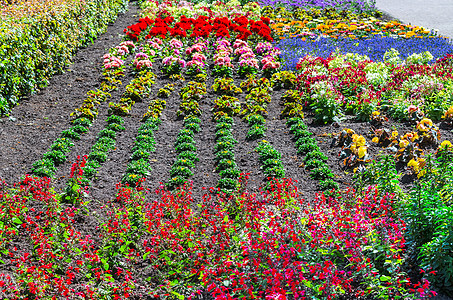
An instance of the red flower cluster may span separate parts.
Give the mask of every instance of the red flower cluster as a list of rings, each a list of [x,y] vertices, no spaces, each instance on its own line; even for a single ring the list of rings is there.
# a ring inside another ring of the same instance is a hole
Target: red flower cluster
[[[214,19],[204,16],[200,16],[196,19],[187,17],[183,15],[180,20],[170,27],[174,23],[174,18],[170,16],[163,18],[159,17],[153,20],[147,17],[140,19],[138,23],[127,27],[124,31],[131,40],[138,40],[139,35],[146,30],[152,25],[152,27],[145,38],[150,38],[154,36],[159,36],[164,39],[167,35],[174,37],[178,36],[183,37],[208,37],[213,34],[217,37],[225,37],[229,38],[231,33],[237,33],[236,39],[246,40],[254,33],[268,41],[274,41],[270,34],[271,30],[269,26],[270,19],[262,17],[260,21],[249,20],[246,16],[236,17],[232,21],[225,17],[218,17]]]

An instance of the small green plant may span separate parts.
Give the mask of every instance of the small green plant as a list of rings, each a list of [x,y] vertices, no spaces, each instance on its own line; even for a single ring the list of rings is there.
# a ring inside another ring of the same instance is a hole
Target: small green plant
[[[107,124],[109,125],[105,128],[108,130],[112,130],[116,132],[123,131],[125,130],[125,127],[119,124],[115,123],[110,123],[112,124]]]
[[[266,127],[266,126],[255,124],[257,125],[252,125],[248,131],[247,134],[246,138],[249,140],[255,140],[260,139],[265,137]]]
[[[218,162],[216,167],[216,171],[219,172],[223,170],[234,168],[234,169],[238,167],[237,166],[234,160],[227,159],[223,159]]]
[[[219,172],[220,177],[223,178],[228,178],[237,180],[238,179],[240,175],[240,171],[238,169],[234,168],[227,168],[229,169],[225,169]]]
[[[219,179],[218,183],[217,183],[216,187],[220,188],[223,191],[228,192],[237,190],[237,189],[239,186],[237,179],[231,178],[225,177],[227,178],[223,178]]]
[[[327,191],[335,189],[335,190],[339,189],[339,184],[332,179],[330,177],[329,179],[321,180],[319,181],[319,185],[321,190]]]
[[[126,170],[126,174],[136,174],[142,176],[140,177],[145,177],[149,175],[150,169],[151,169],[148,163],[145,159],[137,159],[139,160],[134,160],[129,163]]]
[[[318,160],[326,162],[328,159],[328,158],[325,154],[318,150],[313,151],[308,153],[307,154],[304,159],[304,163],[307,164],[309,161],[314,160]]]
[[[88,127],[92,125],[92,121],[88,118],[80,117],[82,118],[78,118],[72,121],[73,125],[75,126],[79,125],[84,127]]]
[[[324,180],[335,177],[334,176],[334,175],[328,166],[324,165],[314,169],[310,170],[310,175],[313,179],[318,180]]]
[[[88,128],[84,126],[80,125],[76,125],[72,127],[72,130],[80,135],[80,134],[84,134],[84,133],[88,132]]]
[[[70,139],[66,138],[59,138],[51,145],[50,150],[53,151],[60,151],[64,153],[69,153],[70,151],[70,149],[69,148],[74,146],[74,144]]]
[[[116,131],[108,129],[104,129],[100,131],[98,135],[99,138],[104,137],[110,138],[114,140],[116,137]]]
[[[219,161],[223,159],[232,160],[234,160],[234,152],[230,150],[221,150],[223,151],[218,151],[215,155],[217,161]]]
[[[75,130],[73,126],[72,128],[62,131],[61,136],[61,137],[66,138],[68,138],[74,140],[80,140],[80,133]]]
[[[124,123],[124,119],[121,117],[116,115],[113,115],[109,116],[106,120],[108,124],[116,124],[123,125]]]
[[[43,155],[43,158],[46,159],[52,160],[55,166],[57,166],[63,163],[67,160],[67,158],[64,152],[58,150],[54,150],[49,152],[48,152]]]
[[[186,179],[194,175],[193,174],[193,173],[189,167],[182,165],[175,165],[171,168],[170,173],[171,177],[177,177],[186,178]]]
[[[377,190],[383,195],[387,193],[391,194],[392,193],[400,194],[402,190],[399,185],[399,175],[396,169],[395,164],[396,166],[395,158],[391,155],[382,155],[376,160],[372,160],[368,166],[355,174],[354,175],[354,186],[357,191],[365,192],[367,190],[368,186],[375,185],[377,186]]]
[[[174,147],[177,153],[188,151],[196,152],[196,146],[192,143],[181,143]]]
[[[183,159],[177,159],[173,165],[173,167],[182,166],[186,167],[187,168],[194,168],[195,166],[195,164],[193,160],[189,159],[185,159],[181,158]]]
[[[53,177],[56,171],[56,169],[54,165],[53,160],[49,159],[43,159],[37,161],[33,163],[32,168],[32,174],[37,176],[44,177],[49,177],[49,178]]]
[[[141,160],[139,159],[147,160],[150,156],[150,152],[143,150],[138,150],[134,151],[131,157],[131,160]]]
[[[196,153],[195,152],[187,151],[183,151],[178,154],[177,159],[179,160],[183,159],[193,161],[191,162],[195,162],[199,161],[199,158],[198,158]]]
[[[96,161],[100,163],[104,163],[108,159],[108,155],[106,152],[102,151],[91,151],[88,156],[88,158],[90,161],[92,160]]]
[[[285,178],[285,173],[283,164],[281,160],[281,153],[276,150],[269,142],[262,140],[255,149],[258,153],[260,157],[260,160],[262,164],[261,168],[264,170],[264,174],[269,178]]]
[[[92,160],[91,161],[87,161],[84,168],[83,169],[83,177],[87,179],[92,179],[97,172],[97,170],[100,166],[100,164],[98,161]]]

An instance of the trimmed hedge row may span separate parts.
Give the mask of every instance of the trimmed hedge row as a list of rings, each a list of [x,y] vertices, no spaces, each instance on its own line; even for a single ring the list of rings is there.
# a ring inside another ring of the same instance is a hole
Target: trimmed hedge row
[[[0,19],[0,115],[4,115],[23,97],[47,85],[49,79],[52,75],[63,71],[70,62],[73,55],[78,48],[85,46],[91,42],[100,34],[106,31],[108,23],[114,21],[119,13],[127,10],[128,0],[30,0],[22,4],[13,5],[1,9],[3,15]]]

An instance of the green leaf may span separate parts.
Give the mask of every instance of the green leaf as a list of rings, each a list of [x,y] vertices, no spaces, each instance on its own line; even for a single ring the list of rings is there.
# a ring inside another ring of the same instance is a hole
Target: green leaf
[[[109,264],[108,264],[106,259],[102,258],[104,259],[101,259],[101,261],[103,264],[104,269],[107,270],[109,269]]]
[[[384,282],[392,280],[391,279],[391,277],[383,275],[381,275],[380,280]]]
[[[18,218],[16,216],[14,219],[13,217],[13,222],[20,225],[24,223]]]
[[[174,295],[179,299],[182,300],[184,300],[184,296],[174,291],[169,291]]]

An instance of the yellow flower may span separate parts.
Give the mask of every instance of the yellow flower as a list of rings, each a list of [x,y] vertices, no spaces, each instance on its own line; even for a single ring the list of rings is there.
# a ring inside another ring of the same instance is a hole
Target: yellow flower
[[[346,131],[347,134],[355,134],[354,131],[354,130],[347,128],[343,130]]]
[[[372,114],[372,116],[379,116],[380,114],[380,112],[378,111],[373,111]]]
[[[379,138],[378,137],[374,137],[372,140],[372,142],[377,143],[379,142]]]
[[[418,169],[418,164],[416,160],[412,159],[408,162],[407,166],[410,167],[414,168],[414,171],[417,167]]]
[[[367,147],[365,146],[360,146],[358,150],[358,154],[359,158],[363,158],[367,153]]]
[[[417,125],[417,129],[421,131],[426,131],[428,128],[433,126],[433,121],[427,118],[423,118]]]
[[[409,141],[407,140],[401,140],[399,144],[400,148],[405,148],[409,145]]]
[[[360,136],[356,134],[354,134],[352,138],[353,138],[353,142],[359,147],[364,146],[366,143],[366,141],[364,137],[362,136]]]
[[[392,137],[395,138],[398,136],[398,130],[397,132],[396,130],[392,132]]]
[[[440,148],[440,150],[448,150],[452,148],[453,146],[451,142],[447,140],[445,140],[441,143]]]

